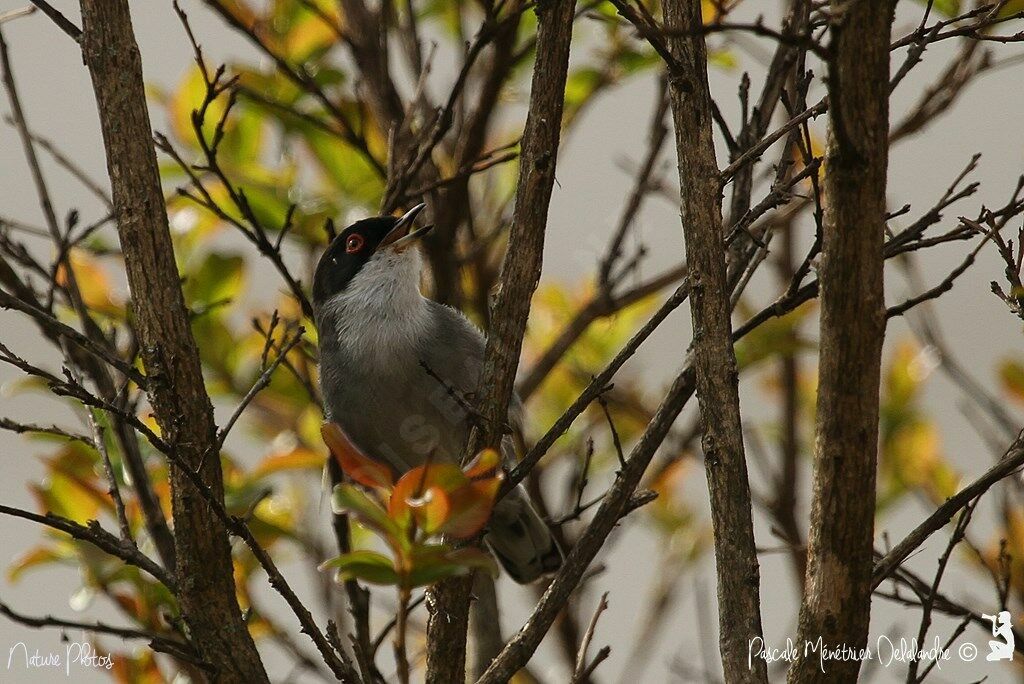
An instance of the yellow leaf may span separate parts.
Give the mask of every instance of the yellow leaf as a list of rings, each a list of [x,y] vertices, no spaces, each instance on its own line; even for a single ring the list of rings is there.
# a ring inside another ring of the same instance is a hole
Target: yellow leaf
[[[1010,397],[1020,402],[1024,402],[1024,364],[1017,360],[1011,359],[1004,359],[1001,363],[998,371],[1000,380],[1003,388]]]
[[[921,489],[937,505],[957,491],[959,483],[959,476],[942,457],[938,430],[934,423],[919,418],[901,427],[883,442],[882,449],[883,469],[894,478],[895,487],[889,494],[896,495],[904,488]]]
[[[288,451],[271,454],[262,460],[252,473],[253,478],[265,477],[270,474],[288,470],[311,469],[317,470],[324,466],[325,457],[321,454],[302,446],[298,446]]]
[[[12,583],[18,581],[25,572],[36,567],[62,561],[68,557],[66,554],[59,552],[56,548],[48,546],[36,546],[20,556],[12,562],[7,571],[7,578]]]
[[[286,34],[285,41],[286,51],[293,62],[300,63],[304,62],[320,50],[327,48],[335,42],[336,37],[332,29],[320,18],[311,13],[307,13],[294,24]]]
[[[702,20],[705,25],[713,23],[719,19],[719,3],[712,0],[701,0],[701,4]]]
[[[113,316],[120,315],[123,306],[112,298],[112,288],[111,283],[104,269],[97,259],[82,250],[74,249],[69,256],[70,265],[84,302],[87,308]],[[63,266],[57,271],[57,282],[63,286],[67,284],[67,273]]]

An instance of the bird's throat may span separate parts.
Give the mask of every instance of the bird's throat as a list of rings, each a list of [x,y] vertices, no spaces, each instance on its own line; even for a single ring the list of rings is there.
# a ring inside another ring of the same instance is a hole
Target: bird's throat
[[[331,298],[322,306],[317,318],[321,335],[332,335],[341,352],[355,363],[382,371],[394,367],[395,363],[403,360],[415,363],[416,350],[429,326],[429,305],[420,292],[420,257],[414,249],[399,254],[382,253],[367,262],[345,290]]]

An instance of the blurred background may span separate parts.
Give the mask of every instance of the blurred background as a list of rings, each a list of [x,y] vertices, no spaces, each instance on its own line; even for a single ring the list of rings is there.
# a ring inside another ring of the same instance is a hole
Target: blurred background
[[[597,559],[603,568],[573,599],[579,620],[588,621],[602,592],[609,591],[609,608],[597,627],[594,646],[611,645],[611,658],[598,669],[598,681],[718,681],[715,584],[705,480],[695,444],[669,439],[663,458],[681,457],[654,483],[662,499],[628,518]],[[602,20],[582,17],[578,24],[570,87],[581,104],[561,147],[544,254],[544,273],[534,307],[523,365],[527,369],[585,299],[644,154],[658,86],[656,68],[613,69],[599,87],[582,71],[601,63],[610,46]],[[919,337],[919,311],[890,321],[883,360],[884,422],[876,546],[898,541],[960,482],[986,471],[1007,445]],[[892,148],[889,169],[890,209],[912,206],[894,225],[906,225],[933,205],[976,152],[983,155],[969,180],[980,182],[979,192],[947,210],[941,229],[953,228],[955,217],[1006,203],[1024,169],[1020,45],[995,46],[995,66],[974,78],[950,109]],[[281,374],[228,442],[231,493],[242,499],[269,486],[273,493],[260,504],[261,532],[307,605],[327,612],[315,563],[288,540],[305,536],[330,549],[329,504],[322,490],[319,464],[325,451],[310,439],[320,421],[293,377]],[[289,306],[278,273],[234,230],[179,197],[171,199],[170,212],[192,305],[211,310],[196,321],[220,421],[230,415],[263,344],[249,320]],[[253,160],[228,171],[265,213],[280,222],[290,201],[300,204],[297,237],[314,246],[329,215],[341,226],[375,211],[379,191],[351,158],[308,136],[284,135],[243,103],[235,126],[263,131],[231,140],[236,158]],[[106,188],[105,162],[91,85],[77,46],[39,13],[3,25],[24,108],[31,126]],[[1024,354],[1020,323],[991,292],[989,282],[1003,277],[996,251],[987,247],[949,293],[927,307],[942,329],[947,348],[1016,422],[1024,418]],[[0,580],[0,598],[21,612],[124,622],[131,594],[99,590],[68,545],[25,521],[4,518],[0,525],[7,570]],[[785,320],[799,344],[780,351],[768,330],[740,346],[741,392],[753,491],[766,493],[780,433],[779,353],[796,354],[802,391],[799,521],[806,525],[817,310],[811,305]],[[132,7],[155,128],[190,155],[188,111],[202,98],[191,48],[169,1],[147,0]],[[0,432],[0,502],[32,510],[51,505],[83,520],[102,509],[58,461],[64,445]],[[527,406],[528,435],[537,438],[665,296],[663,291],[594,325]],[[615,378],[623,397],[617,419],[625,437],[636,436],[683,362],[691,335],[688,306],[682,306]],[[678,215],[678,189],[671,135],[655,169],[662,188],[647,197],[628,241],[647,252],[629,279],[639,282],[680,264],[684,251]],[[789,555],[762,507],[756,507],[765,636],[773,646],[794,635],[799,592]],[[712,37],[711,89],[728,122],[739,121],[738,82],[747,71],[756,93],[774,44],[741,34]],[[588,492],[598,494],[614,470],[615,455],[603,422],[586,413],[549,456],[549,500],[562,510],[571,473],[588,436],[595,440],[595,469]],[[0,124],[0,219],[32,227],[43,221],[15,128]],[[271,63],[197,1],[182,0],[209,64],[272,75]],[[120,262],[103,250],[117,246],[113,226],[105,226],[75,267],[94,302],[122,311],[126,295]],[[81,421],[64,404],[30,386],[9,366],[0,366],[0,414],[24,421],[78,425]],[[978,556],[958,553],[943,583],[946,592],[980,613],[996,613],[999,601]],[[958,54],[955,40],[933,45],[892,97],[891,119],[898,122]],[[978,508],[970,534],[984,557],[1006,536],[1010,553],[1024,551],[1024,527],[1007,528],[1007,497],[995,491]],[[43,167],[60,218],[75,208],[86,225],[108,213],[102,201],[45,154]],[[442,98],[459,68],[440,2],[424,8],[424,33],[439,35],[430,83]],[[3,343],[41,365],[59,369],[60,359],[22,315],[0,310]],[[954,658],[931,676],[937,682],[1020,680],[1018,666]],[[253,602],[272,626],[291,632],[303,651],[313,652],[258,569],[249,568]],[[528,95],[528,67],[502,96],[494,146],[516,140]],[[871,636],[915,637],[920,613],[876,597]],[[917,256],[920,281],[930,288],[958,265],[969,247],[956,241]],[[514,186],[514,162],[489,172],[478,181],[506,203],[481,212],[480,234],[497,229]],[[19,642],[44,653],[62,649],[59,630],[34,631],[0,619],[0,655]],[[783,286],[771,267],[759,270],[736,311],[737,324],[777,297]],[[535,591],[501,580],[505,636],[519,628],[536,600]],[[143,645],[101,636],[100,648],[138,658],[118,666],[128,681],[156,681]],[[317,681],[297,668],[290,653],[269,639],[261,643],[273,681]],[[547,682],[567,681],[566,667],[552,633],[534,659],[533,671]],[[747,1],[729,18],[779,24],[779,3]],[[938,533],[907,564],[930,579],[947,537]],[[891,305],[916,291],[896,263],[887,266],[887,300]],[[0,681],[52,681],[64,674],[20,667],[0,665]],[[873,662],[864,667],[862,681],[904,681],[906,666]],[[916,29],[923,5],[906,0],[898,4],[894,37]],[[161,155],[169,197],[186,180],[167,155]],[[986,653],[989,634],[972,624],[961,638]],[[306,247],[286,248],[286,256],[299,274],[308,267]],[[944,641],[959,621],[937,615],[933,629]],[[676,425],[681,436],[692,427],[696,406],[692,401]],[[76,1],[55,0],[54,5],[80,26]],[[51,258],[46,240],[19,235],[42,258]],[[794,247],[802,256],[812,236],[807,219]],[[77,681],[105,681],[105,673],[76,669]],[[823,116],[810,126],[817,142],[824,144]],[[293,40],[331,41],[317,29]],[[392,598],[387,589],[374,592],[385,612]],[[652,634],[644,630],[658,611],[664,614]],[[718,137],[721,167],[729,161]],[[0,13],[21,5],[2,0]]]

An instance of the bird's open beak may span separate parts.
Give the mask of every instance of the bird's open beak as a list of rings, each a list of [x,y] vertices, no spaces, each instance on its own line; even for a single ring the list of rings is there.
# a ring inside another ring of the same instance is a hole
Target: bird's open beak
[[[433,225],[412,229],[413,224],[417,216],[424,208],[425,204],[421,203],[411,209],[399,219],[395,226],[385,237],[378,246],[378,250],[387,248],[395,252],[402,252],[432,230]]]

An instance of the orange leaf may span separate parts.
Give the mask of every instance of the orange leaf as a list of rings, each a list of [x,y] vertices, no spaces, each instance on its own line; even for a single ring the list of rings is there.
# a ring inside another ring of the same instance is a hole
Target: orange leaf
[[[325,422],[321,428],[322,437],[344,472],[355,481],[368,487],[389,488],[394,485],[394,478],[390,468],[386,465],[373,460],[359,449],[337,423]]]
[[[447,520],[450,508],[449,493],[466,486],[468,480],[458,467],[450,463],[433,463],[414,468],[401,477],[392,492],[388,507],[389,514],[400,526],[408,525],[410,516],[414,516],[418,525],[429,534],[436,532]]]
[[[441,487],[431,486],[419,497],[406,499],[405,503],[410,509],[421,529],[428,535],[436,533],[447,521],[450,509],[450,502],[447,494]]]
[[[401,525],[407,524],[410,516],[414,516],[421,528],[429,534],[439,532],[457,539],[471,538],[481,531],[489,520],[503,477],[500,467],[500,454],[492,449],[485,449],[478,454],[463,472],[453,463],[434,463],[414,468],[403,476],[396,485],[389,502],[389,515]]]
[[[449,494],[450,510],[447,520],[440,530],[445,534],[458,539],[468,539],[480,532],[489,520],[503,477],[498,476],[480,480],[476,480]]]
[[[288,470],[313,469],[322,468],[324,460],[322,455],[299,445],[292,449],[272,454],[264,458],[251,473],[252,478],[263,477],[275,473]]]
[[[480,532],[489,520],[498,493],[505,475],[501,469],[501,457],[498,451],[489,448],[480,451],[466,468],[465,474],[469,479],[466,485],[449,493],[451,511],[441,531],[445,534],[458,539],[468,539]]]
[[[109,315],[117,315],[120,311],[120,305],[114,301],[111,295],[114,289],[106,272],[99,260],[83,250],[75,249],[70,251],[69,258],[71,269],[74,274],[84,303],[89,309],[93,309]],[[62,262],[57,271],[56,276],[57,283],[63,286],[67,284],[68,278],[67,270]]]
[[[470,463],[466,467],[464,471],[465,475],[471,479],[478,479],[484,477],[493,477],[497,473],[500,466],[500,454],[494,448],[487,448],[478,453]]]

